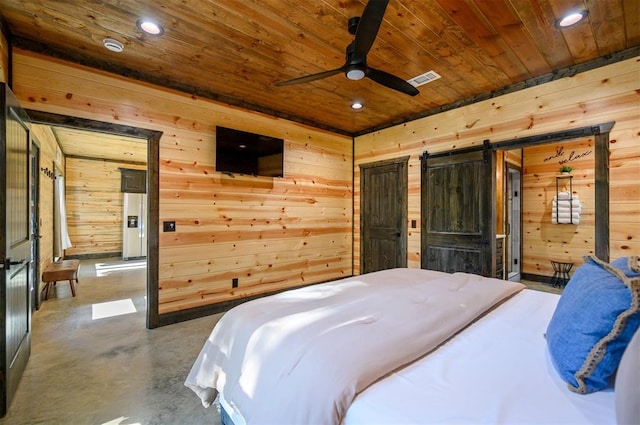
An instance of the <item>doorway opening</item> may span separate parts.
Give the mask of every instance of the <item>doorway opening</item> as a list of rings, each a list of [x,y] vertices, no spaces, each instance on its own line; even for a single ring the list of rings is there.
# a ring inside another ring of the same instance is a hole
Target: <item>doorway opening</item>
[[[577,264],[587,252],[605,261],[609,261],[609,194],[608,179],[609,132],[615,123],[611,122],[594,126],[528,137],[511,141],[492,143],[493,147],[504,152],[504,157],[513,159],[506,162],[503,187],[505,240],[505,275],[508,280],[553,283],[556,275],[555,263]],[[568,180],[573,180],[573,185],[565,185],[566,180],[560,171],[570,165],[578,170]],[[560,208],[555,206],[559,199],[569,199],[572,207]],[[565,215],[569,215],[572,219],[567,222],[558,220]],[[574,205],[578,212],[572,210]]]
[[[147,242],[146,297],[146,327],[150,329],[159,326],[158,303],[158,244],[159,232],[158,228],[159,218],[159,140],[162,132],[90,120],[37,111],[29,110],[28,114],[32,123],[59,128],[78,130],[101,133],[107,135],[143,139],[146,143],[147,193],[147,216],[148,220],[146,228]],[[76,162],[82,162],[81,156],[91,157],[90,155],[75,155],[73,159]]]

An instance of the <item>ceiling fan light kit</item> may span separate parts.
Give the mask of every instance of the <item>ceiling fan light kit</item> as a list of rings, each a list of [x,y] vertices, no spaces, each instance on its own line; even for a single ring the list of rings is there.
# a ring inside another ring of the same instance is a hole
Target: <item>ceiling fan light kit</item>
[[[366,77],[386,87],[411,96],[416,96],[419,92],[413,85],[402,79],[386,72],[369,67],[366,61],[366,57],[376,38],[386,10],[389,0],[369,0],[363,11],[362,16],[350,18],[347,23],[349,32],[355,35],[354,40],[346,47],[346,60],[344,65],[340,68],[300,77],[276,83],[277,87],[310,82],[329,77],[343,72],[348,80],[360,80]]]
[[[351,80],[360,80],[364,78],[365,74],[364,70],[357,66],[352,66],[354,67],[348,67],[346,73],[346,77]]]

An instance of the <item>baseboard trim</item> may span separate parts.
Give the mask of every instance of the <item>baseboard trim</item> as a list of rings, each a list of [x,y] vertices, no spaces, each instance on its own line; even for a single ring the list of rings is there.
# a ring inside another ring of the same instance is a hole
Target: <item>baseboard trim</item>
[[[110,252],[100,253],[88,254],[66,255],[65,254],[64,259],[78,259],[80,260],[91,259],[114,258],[112,257],[122,258],[122,251],[118,252]]]
[[[286,291],[324,283],[333,281],[337,279],[331,279],[325,281],[302,285],[250,296],[199,307],[168,313],[158,315],[157,327],[169,325],[225,312],[236,306],[248,301],[265,297]]]
[[[550,276],[539,275],[526,273],[521,273],[521,280],[525,280],[542,283],[551,284],[552,280],[552,277]]]

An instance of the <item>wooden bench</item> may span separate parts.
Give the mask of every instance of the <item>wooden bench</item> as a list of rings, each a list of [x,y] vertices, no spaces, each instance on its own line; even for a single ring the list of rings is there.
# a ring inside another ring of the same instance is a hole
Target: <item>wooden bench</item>
[[[44,291],[45,289],[45,300],[48,300],[49,289],[52,284],[55,285],[59,281],[68,280],[71,288],[72,296],[75,297],[75,283],[78,283],[79,260],[75,259],[63,260],[48,264],[42,274],[42,280],[45,284]]]

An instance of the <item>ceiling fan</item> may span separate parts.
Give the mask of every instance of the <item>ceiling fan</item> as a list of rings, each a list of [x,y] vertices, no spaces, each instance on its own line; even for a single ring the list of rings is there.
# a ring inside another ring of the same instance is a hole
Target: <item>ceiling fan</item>
[[[386,72],[369,67],[366,62],[366,57],[376,38],[389,0],[369,0],[363,12],[361,17],[350,18],[348,22],[348,30],[356,38],[346,47],[346,63],[339,68],[296,78],[276,83],[276,87],[310,82],[335,75],[340,73],[344,73],[349,80],[359,80],[366,77],[388,88],[413,96],[420,92],[412,85],[400,78]]]

